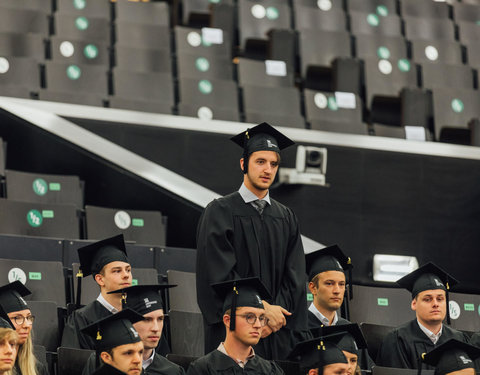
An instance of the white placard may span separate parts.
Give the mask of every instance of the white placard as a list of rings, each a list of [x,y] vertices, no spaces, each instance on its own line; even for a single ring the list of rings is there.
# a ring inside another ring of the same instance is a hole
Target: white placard
[[[335,97],[338,108],[356,109],[356,99],[355,94],[346,92],[335,92]]]
[[[223,31],[222,29],[214,28],[202,28],[202,38],[204,42],[212,44],[223,44]]]
[[[286,64],[284,61],[274,60],[266,60],[265,63],[266,70],[266,74],[272,76],[286,76],[287,74],[287,69]]]
[[[416,126],[405,126],[406,139],[411,140],[422,141],[426,141],[425,129],[424,127]]]

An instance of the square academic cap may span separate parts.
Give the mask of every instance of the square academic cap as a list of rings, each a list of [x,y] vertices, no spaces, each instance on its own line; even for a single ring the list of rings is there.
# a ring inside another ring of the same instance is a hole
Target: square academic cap
[[[141,341],[139,335],[133,326],[133,324],[143,319],[143,316],[130,309],[125,309],[93,323],[82,329],[82,332],[93,338],[94,338],[97,351],[108,350],[118,346],[137,342]]]
[[[235,331],[235,325],[236,307],[252,307],[264,309],[263,300],[271,299],[271,296],[267,289],[258,277],[253,277],[251,278],[237,279],[214,284],[210,285],[214,290],[224,301],[223,308],[223,313],[229,309],[231,310],[230,318],[230,330]]]
[[[10,328],[14,330],[15,330],[15,327],[9,318],[7,313],[5,311],[1,305],[0,306],[0,328]]]
[[[137,285],[124,288],[109,292],[106,294],[122,294],[122,304],[123,308],[129,308],[142,315],[164,308],[162,297],[158,292],[169,288],[176,287],[176,285],[164,284],[155,284],[153,285]]]
[[[466,368],[475,368],[473,361],[480,357],[480,348],[454,339],[450,339],[444,343],[427,353],[423,353],[422,356],[423,361],[428,364],[435,367],[435,375],[443,375]]]
[[[334,245],[309,253],[305,255],[306,263],[306,271],[310,281],[318,274],[327,271],[338,271],[343,272],[352,268],[353,268],[351,258],[345,255],[338,245]]]
[[[120,261],[129,263],[125,246],[123,234],[122,234],[102,240],[78,249],[78,253],[80,261],[80,268],[83,274],[83,276],[94,275],[100,272],[105,265],[114,261]]]
[[[358,355],[359,353],[359,349],[367,349],[367,343],[363,334],[358,324],[351,324],[327,326],[318,329],[319,331],[311,332],[315,335],[322,336],[336,344],[339,349]]]
[[[336,363],[348,363],[346,357],[338,346],[326,337],[320,337],[301,342],[296,345],[288,357],[288,359],[299,363],[301,370],[320,368],[321,369],[325,366]]]
[[[7,314],[12,312],[24,310],[29,308],[26,302],[23,297],[31,294],[30,290],[24,286],[19,280],[0,287],[0,304],[3,308]]]

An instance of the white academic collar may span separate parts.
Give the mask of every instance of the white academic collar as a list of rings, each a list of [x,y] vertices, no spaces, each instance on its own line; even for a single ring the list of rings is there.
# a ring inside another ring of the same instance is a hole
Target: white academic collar
[[[153,363],[154,357],[156,353],[155,354],[155,349],[152,349],[152,355],[148,358],[147,359],[142,361],[142,367],[144,370]]]
[[[251,202],[259,200],[259,198],[252,192],[246,187],[244,183],[243,183],[238,191],[240,194],[245,203],[251,203]],[[271,204],[269,195],[269,191],[267,191],[267,193],[265,197],[260,200],[264,200],[269,204]]]
[[[97,301],[103,306],[110,312],[113,314],[115,314],[119,312],[119,310],[118,310],[105,299],[101,293],[100,293],[98,297],[97,296]]]
[[[331,325],[329,319],[322,314],[316,307],[313,302],[312,302],[308,309],[311,312],[319,319],[324,326],[328,326],[332,325],[332,326],[336,325],[338,321],[338,316],[336,311],[335,314],[335,315]]]
[[[217,348],[218,352],[219,351],[223,354],[233,359],[240,367],[244,368],[248,361],[254,358],[255,357],[255,353],[253,347],[251,347],[251,349],[250,353],[244,361],[233,358],[228,354],[224,345],[224,342],[221,342]]]
[[[420,328],[425,334],[432,342],[434,344],[436,344],[438,341],[442,333],[443,329],[443,323],[438,333],[436,334],[435,334],[427,328],[420,323],[418,319],[417,318],[417,322]]]

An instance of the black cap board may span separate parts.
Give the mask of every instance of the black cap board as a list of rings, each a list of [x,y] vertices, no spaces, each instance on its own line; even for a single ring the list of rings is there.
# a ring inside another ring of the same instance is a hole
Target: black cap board
[[[232,280],[210,285],[214,290],[224,301],[223,308],[223,313],[229,309],[231,310],[230,328],[231,332],[235,330],[235,311],[237,307],[252,307],[264,309],[263,300],[271,299],[271,295],[259,278],[255,277],[252,278],[248,278]]]
[[[475,368],[473,361],[480,357],[480,348],[454,339],[450,339],[429,352],[422,355],[423,362],[435,367],[435,375],[444,375],[449,373],[467,368]]]
[[[78,254],[80,262],[80,266],[83,276],[87,276],[91,274],[94,276],[100,272],[105,265],[114,261],[121,261],[129,264],[123,234],[121,234],[116,236],[102,240],[78,249]]]
[[[82,332],[95,339],[96,351],[108,350],[118,346],[137,342],[141,341],[140,337],[136,330],[134,329],[133,324],[143,319],[143,316],[130,309],[126,309],[91,324],[82,329]]]
[[[341,350],[346,351],[350,353],[358,355],[360,349],[367,349],[367,343],[363,334],[358,324],[353,323],[343,325],[325,326],[317,330],[319,331],[311,331],[316,336],[332,337],[328,339],[328,340],[336,344]]]
[[[0,306],[0,328],[10,328],[15,330],[15,327],[9,318],[8,315],[5,311],[1,305]]]
[[[137,285],[124,288],[109,292],[106,294],[122,294],[122,303],[124,307],[131,309],[142,315],[146,314],[159,309],[164,309],[163,301],[159,291],[174,287],[177,285],[164,284],[162,285],[156,284],[154,285]]]
[[[288,357],[288,359],[299,363],[301,369],[304,370],[317,368],[321,369],[325,366],[336,363],[347,363],[347,360],[341,349],[334,343],[330,340],[333,336],[329,337],[320,337],[298,343],[294,348]]]
[[[402,287],[408,290],[412,293],[412,299],[421,292],[427,290],[433,290],[440,289],[446,291],[458,283],[458,281],[441,268],[430,262],[422,266],[398,280],[397,283]]]
[[[250,128],[231,138],[232,141],[244,149],[243,155],[244,161],[244,173],[247,173],[248,162],[248,158],[253,152],[260,151],[273,151],[278,153],[283,149],[296,143],[284,135],[266,122],[264,122],[254,127]]]
[[[23,297],[31,294],[30,290],[24,286],[19,280],[0,287],[0,304],[3,308],[7,314],[12,312],[21,311],[29,308],[26,302]]]
[[[353,268],[351,258],[345,255],[338,245],[334,245],[309,253],[305,255],[306,263],[306,271],[310,281],[318,274],[327,271],[338,271],[343,272]]]

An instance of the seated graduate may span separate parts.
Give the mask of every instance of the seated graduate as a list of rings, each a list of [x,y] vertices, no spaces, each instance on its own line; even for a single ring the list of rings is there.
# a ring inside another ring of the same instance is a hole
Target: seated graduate
[[[13,375],[13,370],[16,360],[18,348],[18,343],[19,337],[14,328],[13,324],[8,317],[4,311],[0,306],[0,375]]]
[[[90,337],[94,340],[97,360],[101,359],[103,364],[94,374],[123,373],[129,375],[139,375],[142,373],[143,345],[140,336],[133,326],[133,324],[143,319],[143,316],[130,309],[125,309],[118,313],[111,315],[96,322],[84,328],[82,332]]]
[[[412,293],[411,309],[416,312],[416,319],[402,325],[387,334],[380,348],[376,362],[379,366],[416,369],[420,366],[422,353],[427,352],[453,338],[463,342],[468,342],[468,335],[442,324],[448,313],[448,289],[459,282],[433,263],[428,263],[400,279],[397,283]],[[434,369],[430,365],[423,363],[421,368]]]
[[[14,282],[0,287],[0,304],[10,320],[18,335],[18,351],[16,360],[14,370],[17,375],[41,375],[48,374],[48,371],[44,364],[37,360],[33,352],[33,345],[32,330],[35,317],[32,315],[31,311],[23,297],[31,294],[30,290],[23,285],[19,280]]]
[[[300,371],[301,374],[312,375],[347,375],[349,365],[346,357],[337,345],[330,341],[332,338],[339,339],[334,336],[342,336],[342,334],[335,334],[327,337],[319,337],[298,343],[289,356],[289,359],[299,363]]]
[[[143,319],[133,324],[134,328],[139,334],[144,346],[142,366],[145,375],[184,375],[184,369],[168,360],[155,351],[160,341],[164,323],[164,309],[163,300],[159,292],[164,289],[169,288],[175,285],[138,285],[120,289],[109,293],[122,297],[123,308],[129,308],[142,315]],[[92,373],[96,370],[95,355],[92,355],[89,359],[85,368],[82,375],[87,375]]]
[[[266,360],[256,355],[252,346],[256,345],[261,338],[263,328],[268,324],[262,300],[270,299],[270,295],[261,281],[257,277],[224,282],[211,285],[216,293],[224,300],[223,309],[224,313],[223,320],[226,332],[225,341],[220,343],[217,349],[191,363],[187,371],[187,375],[206,374],[283,374],[283,370],[273,361]]]
[[[475,346],[480,347],[480,332],[476,332],[478,333],[473,334],[469,341],[470,343],[471,344]],[[475,360],[475,368],[477,373],[480,373],[480,359],[476,359],[478,360]]]
[[[435,367],[435,375],[475,375],[475,370],[474,361],[480,357],[480,348],[454,339],[451,339],[429,352],[422,355],[423,362]]]
[[[123,235],[119,235],[89,245],[78,249],[78,253],[80,261],[80,268],[78,280],[77,305],[80,305],[81,289],[81,279],[91,274],[100,288],[100,293],[96,300],[77,310],[68,316],[65,325],[62,338],[62,346],[66,347],[93,350],[95,346],[95,342],[91,337],[81,334],[81,329],[100,319],[116,313],[122,309],[121,301],[118,297],[106,294],[107,293],[121,288],[131,286],[132,280],[131,267],[127,255]]]

